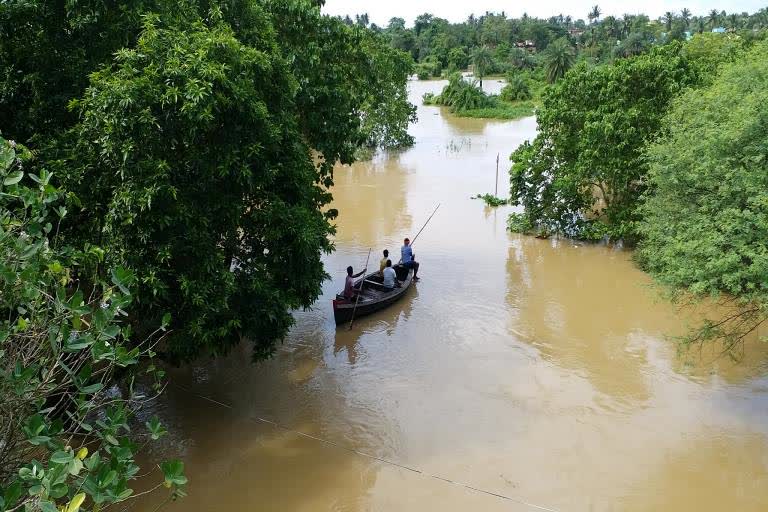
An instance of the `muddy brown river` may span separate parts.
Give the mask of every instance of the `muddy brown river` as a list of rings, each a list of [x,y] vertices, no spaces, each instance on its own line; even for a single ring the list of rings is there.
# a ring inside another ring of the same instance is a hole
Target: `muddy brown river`
[[[534,118],[510,122],[456,118],[437,107],[419,107],[419,122],[410,130],[417,140],[414,148],[336,170],[335,206],[340,212],[335,252],[324,260],[332,279],[311,311],[296,313],[297,324],[272,360],[252,365],[247,345],[225,358],[173,371],[167,392],[151,406],[170,432],[150,456],[179,455],[186,463],[189,497],[166,508],[171,511],[564,511],[768,511],[768,351],[762,343],[748,342],[738,363],[710,349],[680,355],[669,337],[681,333],[697,316],[662,301],[649,279],[633,265],[630,252],[616,248],[518,236],[504,230],[510,207],[491,209],[469,196],[494,191],[497,153],[501,155],[499,192],[507,196],[507,156],[518,144],[536,134]],[[414,245],[422,278],[399,303],[378,314],[358,320],[353,330],[335,327],[329,299],[342,287],[345,266],[361,267],[370,247],[372,268],[385,247],[397,254],[404,236],[413,236],[439,202],[443,205]],[[439,92],[442,82],[412,82],[412,101],[419,104],[423,92]],[[134,501],[131,510],[150,512],[162,501],[162,493]]]

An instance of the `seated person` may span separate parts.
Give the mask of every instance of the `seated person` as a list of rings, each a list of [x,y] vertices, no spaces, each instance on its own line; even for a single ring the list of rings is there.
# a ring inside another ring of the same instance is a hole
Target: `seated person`
[[[400,288],[400,283],[397,278],[396,270],[392,266],[392,262],[388,259],[386,262],[386,266],[382,272],[383,276],[383,286],[388,289],[393,290],[396,286]]]
[[[362,271],[358,273],[353,275],[353,267],[348,265],[347,270],[347,274],[345,284],[344,292],[343,294],[345,298],[350,300],[355,299],[358,293],[359,287],[354,286],[356,285],[355,279],[359,277],[364,274],[367,269],[363,269]]]
[[[380,272],[382,272],[382,274],[386,266],[386,262],[388,261],[389,251],[385,249],[383,252],[383,256],[384,256],[380,261]]]

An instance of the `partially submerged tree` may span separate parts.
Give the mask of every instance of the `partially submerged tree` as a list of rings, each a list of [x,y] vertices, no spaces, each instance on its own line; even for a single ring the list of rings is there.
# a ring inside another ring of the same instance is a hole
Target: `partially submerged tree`
[[[598,239],[607,234],[613,239],[635,239],[636,207],[646,185],[647,166],[643,153],[646,142],[659,132],[662,118],[671,99],[685,86],[694,83],[697,74],[681,55],[680,44],[652,50],[649,54],[633,58],[617,60],[614,64],[594,67],[579,64],[544,94],[542,106],[537,112],[539,133],[534,142],[524,144],[511,155],[511,202],[525,207],[524,213],[514,219],[513,227],[525,231],[539,230],[579,238]]]

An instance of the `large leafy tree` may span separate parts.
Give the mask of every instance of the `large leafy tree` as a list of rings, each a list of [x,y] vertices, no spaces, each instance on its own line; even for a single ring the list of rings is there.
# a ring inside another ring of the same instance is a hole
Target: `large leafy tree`
[[[768,247],[768,108],[768,45],[762,43],[754,48],[746,57],[726,66],[717,80],[709,88],[687,92],[675,102],[664,123],[667,135],[649,147],[651,193],[643,209],[641,263],[663,283],[681,292],[683,297],[713,297],[729,304],[729,313],[719,320],[708,321],[686,338],[687,342],[720,339],[730,349],[768,318]]]
[[[333,210],[323,211],[330,200],[331,171],[334,161],[351,162],[357,149],[367,145],[401,145],[410,142],[405,129],[414,112],[405,97],[405,81],[410,68],[409,60],[365,29],[320,15],[319,8],[307,2],[230,2],[223,10],[213,6],[206,17],[148,17],[136,48],[120,51],[115,65],[93,74],[86,94],[75,105],[83,120],[70,134],[79,152],[77,172],[69,172],[67,182],[79,199],[79,221],[69,235],[85,239],[97,232],[100,243],[112,248],[108,257],[129,267],[140,277],[137,318],[150,319],[172,308],[177,335],[170,342],[171,353],[180,359],[224,351],[244,337],[253,341],[256,355],[267,355],[293,322],[289,310],[309,306],[319,294],[325,274],[319,255],[331,248]]]
[[[643,155],[645,143],[657,134],[670,100],[684,87],[694,82],[697,75],[681,54],[681,46],[677,44],[656,49],[648,54],[597,67],[578,65],[544,95],[542,107],[537,111],[539,134],[532,144],[525,144],[512,154],[511,195],[513,203],[525,206],[525,212],[514,220],[513,227],[525,231],[539,230],[584,238],[599,238],[607,234],[614,238],[634,239],[635,210],[640,196],[645,189],[646,164]]]
[[[66,109],[69,100],[81,95],[88,83],[88,74],[110,60],[114,52],[123,47],[133,45],[141,26],[141,16],[144,12],[163,10],[166,3],[147,0],[132,2],[130,6],[121,3],[90,0],[71,2],[48,0],[23,1],[9,0],[0,3],[0,121],[5,134],[21,141],[27,141],[33,136],[47,136],[77,122],[77,114]]]

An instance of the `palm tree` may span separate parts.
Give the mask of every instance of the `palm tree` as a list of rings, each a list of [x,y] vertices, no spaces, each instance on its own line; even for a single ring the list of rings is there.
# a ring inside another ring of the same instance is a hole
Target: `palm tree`
[[[686,28],[688,28],[690,23],[691,13],[690,9],[684,8],[681,12],[681,16],[680,16]]]
[[[628,14],[624,14],[622,20],[622,37],[627,36],[630,34],[632,27],[632,16]]]
[[[600,19],[601,11],[598,5],[594,5],[592,9],[588,15],[590,22],[595,22]]]
[[[709,20],[712,28],[714,28],[717,26],[719,19],[719,12],[715,9],[714,9],[710,11],[709,16]]]
[[[565,38],[561,38],[550,44],[545,53],[545,68],[548,82],[553,83],[562,78],[573,65],[575,59],[573,49]]]
[[[735,14],[732,14],[728,17],[731,30],[732,29],[737,29],[739,24],[739,19],[738,15],[734,13]]]
[[[492,56],[490,51],[487,46],[476,47],[472,55],[473,71],[474,75],[479,79],[480,88],[482,89],[483,79],[493,64]]]
[[[671,31],[672,24],[674,20],[674,15],[673,13],[668,11],[664,14],[664,18],[666,25],[666,27],[667,31]]]
[[[697,31],[699,34],[703,33],[706,29],[706,22],[704,17],[699,17],[697,20]]]

